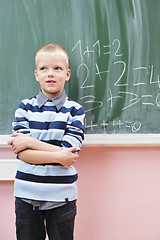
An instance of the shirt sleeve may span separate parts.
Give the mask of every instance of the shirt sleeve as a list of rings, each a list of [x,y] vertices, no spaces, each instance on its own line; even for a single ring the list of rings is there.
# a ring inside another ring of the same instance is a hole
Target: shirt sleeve
[[[77,147],[78,150],[80,150],[82,143],[82,142],[84,139],[84,120],[85,114],[83,108],[80,106],[78,109],[74,107],[71,112],[70,115],[70,117],[67,123],[66,131],[65,132],[62,143],[62,147],[63,149],[65,148],[74,147],[72,146]]]
[[[15,120],[12,124],[13,130],[13,132],[17,132],[29,135],[29,136],[31,135],[30,132],[29,127],[28,116],[28,112],[26,108],[25,107],[26,105],[22,102],[24,101],[22,101],[19,106],[19,107],[15,112]]]

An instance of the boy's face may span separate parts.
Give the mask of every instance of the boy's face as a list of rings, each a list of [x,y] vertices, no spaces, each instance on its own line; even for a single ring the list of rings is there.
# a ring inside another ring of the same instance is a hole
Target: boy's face
[[[51,99],[57,96],[63,91],[64,87],[65,81],[68,81],[70,77],[70,70],[67,65],[66,58],[61,54],[55,53],[57,54],[52,55],[48,54],[42,55],[39,56],[37,64],[37,69],[36,67],[35,74],[36,80],[40,83],[41,89],[43,93],[47,98]]]

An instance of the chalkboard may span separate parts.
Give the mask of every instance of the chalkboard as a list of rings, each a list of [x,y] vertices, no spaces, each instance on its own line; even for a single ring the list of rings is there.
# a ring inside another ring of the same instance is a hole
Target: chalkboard
[[[35,95],[39,92],[39,86],[34,77],[34,55],[41,45],[50,42],[54,42],[63,45],[69,53],[70,57],[71,79],[66,84],[66,91],[69,97],[79,102],[84,107],[86,114],[85,123],[86,133],[92,134],[101,133],[111,134],[116,133],[124,134],[137,133],[160,133],[160,81],[159,77],[160,69],[160,16],[159,12],[160,6],[160,1],[156,0],[80,0],[6,0],[1,0],[0,15],[0,74],[1,78],[0,95],[0,135],[11,134],[11,124],[14,119],[14,113],[19,104],[22,99],[31,97]]]

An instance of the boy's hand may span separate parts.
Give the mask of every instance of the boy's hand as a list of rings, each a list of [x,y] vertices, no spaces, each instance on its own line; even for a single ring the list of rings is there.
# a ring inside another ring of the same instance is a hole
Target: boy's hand
[[[11,133],[12,140],[11,138],[8,142],[8,145],[11,145],[13,151],[16,155],[19,152],[28,148],[30,148],[32,139],[32,137],[25,135],[27,134],[17,133],[13,133],[12,135]]]
[[[29,148],[30,149],[32,149],[32,144],[35,139],[31,137],[26,135],[27,134],[17,133],[13,133],[12,135],[11,133],[12,140],[11,138],[8,142],[9,145],[11,145],[12,149],[15,154],[17,154],[22,151]],[[78,149],[75,147],[70,147],[72,148],[68,148],[61,150],[60,150],[57,152],[58,162],[59,163],[64,166],[69,167],[74,164],[75,164],[79,155],[75,153]],[[47,151],[51,152],[50,149]]]
[[[69,167],[77,162],[77,157],[78,159],[79,155],[72,152],[77,152],[77,148],[75,147],[70,147],[72,148],[63,149],[60,153],[59,151],[60,158],[58,162],[64,166]]]

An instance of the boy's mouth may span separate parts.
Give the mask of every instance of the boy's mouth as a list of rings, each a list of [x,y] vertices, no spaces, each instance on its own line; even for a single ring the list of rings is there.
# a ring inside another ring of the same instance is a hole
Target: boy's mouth
[[[55,83],[57,82],[53,80],[49,80],[45,82],[51,84],[53,83]]]

